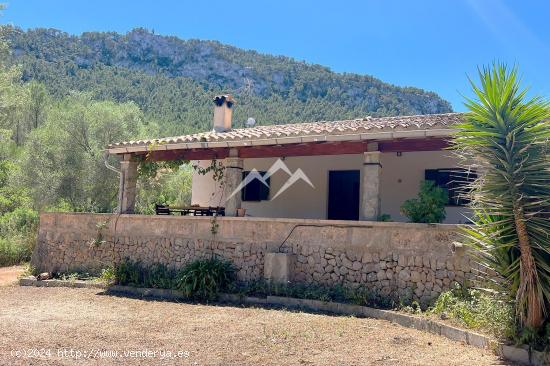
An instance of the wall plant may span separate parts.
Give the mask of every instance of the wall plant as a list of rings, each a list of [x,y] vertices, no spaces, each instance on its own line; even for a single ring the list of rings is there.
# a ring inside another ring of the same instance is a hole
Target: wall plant
[[[448,195],[446,191],[439,187],[432,181],[422,181],[420,187],[418,198],[408,199],[401,207],[402,214],[409,218],[411,222],[418,223],[440,223],[446,218],[445,206],[448,201]]]

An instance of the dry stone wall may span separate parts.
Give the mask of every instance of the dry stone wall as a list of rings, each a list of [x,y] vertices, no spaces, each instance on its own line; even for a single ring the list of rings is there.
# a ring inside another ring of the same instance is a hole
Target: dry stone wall
[[[291,277],[294,282],[318,283],[328,285],[340,284],[351,287],[365,286],[378,291],[383,295],[411,296],[417,300],[428,301],[456,282],[462,283],[474,277],[476,268],[464,249],[454,250],[453,244],[458,237],[456,226],[415,224],[314,220],[219,217],[217,234],[212,234],[212,218],[202,217],[43,213],[40,218],[40,225],[36,249],[31,262],[39,271],[62,272],[84,271],[93,272],[127,259],[145,264],[162,263],[176,269],[190,261],[215,255],[231,261],[237,270],[237,277],[244,282],[263,278],[265,254],[275,252],[287,253],[294,257]]]
[[[325,284],[332,284],[339,283],[354,286],[365,285],[370,288],[376,289],[381,294],[387,296],[397,293],[400,297],[410,297],[426,302],[439,295],[444,289],[448,289],[452,282],[464,283],[468,279],[473,279],[473,275],[470,260],[462,255],[456,255],[446,260],[428,255],[399,254],[398,250],[359,254],[359,253],[338,251],[331,248],[302,248],[297,251],[294,280],[304,282],[315,282]]]

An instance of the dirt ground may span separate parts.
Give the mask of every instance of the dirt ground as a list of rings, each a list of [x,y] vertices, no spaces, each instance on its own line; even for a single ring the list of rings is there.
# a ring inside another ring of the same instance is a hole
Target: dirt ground
[[[7,286],[0,288],[0,364],[5,365],[143,364],[150,365],[176,364],[181,365],[505,365],[491,353],[426,333],[401,327],[386,321],[305,313],[271,309],[245,308],[233,306],[214,306],[135,299],[104,294],[101,290]]]
[[[16,282],[18,278],[25,270],[24,266],[11,266],[9,267],[0,267],[0,286],[3,286],[10,285]]]

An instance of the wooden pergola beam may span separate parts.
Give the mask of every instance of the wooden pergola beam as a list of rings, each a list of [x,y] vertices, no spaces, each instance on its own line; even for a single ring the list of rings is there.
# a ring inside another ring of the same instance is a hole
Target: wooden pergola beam
[[[333,155],[361,154],[367,151],[367,141],[345,141],[341,142],[316,142],[293,144],[262,146],[237,147],[239,158],[260,158],[306,156]],[[411,139],[368,141],[369,145],[376,141],[378,144],[378,151],[383,152],[401,152],[434,151],[443,150],[449,146],[449,140],[441,138],[427,138],[423,139]],[[224,159],[229,156],[229,148],[223,148],[188,149],[172,150],[161,150],[153,151],[148,153],[148,159],[152,161],[191,160],[201,160]]]
[[[431,151],[437,151],[446,149],[450,146],[450,142],[448,139],[436,138],[430,138],[426,139],[404,139],[400,140],[380,141],[378,142],[379,146],[379,150],[382,152],[408,152]]]
[[[349,141],[347,142],[317,142],[296,144],[284,145],[266,146],[244,147],[239,149],[239,156],[243,158],[257,158],[280,157],[303,156],[334,155],[359,154],[365,151],[367,146],[366,141]]]
[[[164,150],[160,150],[149,152],[147,156],[147,160],[154,161],[161,161],[184,160],[201,160],[224,159],[229,156],[229,148],[218,148],[214,149],[196,149]]]

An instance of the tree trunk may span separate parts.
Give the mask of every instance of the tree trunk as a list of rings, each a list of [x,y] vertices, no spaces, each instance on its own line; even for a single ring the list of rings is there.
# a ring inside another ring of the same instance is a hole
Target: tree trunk
[[[535,328],[539,328],[544,323],[544,306],[537,290],[538,276],[535,263],[525,222],[525,218],[522,208],[514,208],[514,217],[516,229],[518,237],[520,252],[520,281],[518,290],[516,295],[517,309],[518,316],[520,320],[524,325]]]

